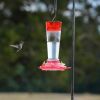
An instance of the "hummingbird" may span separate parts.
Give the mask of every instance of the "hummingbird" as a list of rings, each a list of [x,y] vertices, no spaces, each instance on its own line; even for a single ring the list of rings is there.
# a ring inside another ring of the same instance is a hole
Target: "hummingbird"
[[[16,48],[18,50],[15,52],[19,52],[23,47],[24,42],[22,41],[18,44],[14,45],[10,45],[10,47]]]

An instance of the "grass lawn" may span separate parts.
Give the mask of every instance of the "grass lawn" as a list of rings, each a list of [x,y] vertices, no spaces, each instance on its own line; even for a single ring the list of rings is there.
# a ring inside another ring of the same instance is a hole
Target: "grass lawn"
[[[68,94],[62,94],[58,93],[60,94],[54,93],[0,93],[0,100],[70,100],[70,95]],[[100,100],[100,95],[88,94],[76,94],[75,96],[75,100]]]

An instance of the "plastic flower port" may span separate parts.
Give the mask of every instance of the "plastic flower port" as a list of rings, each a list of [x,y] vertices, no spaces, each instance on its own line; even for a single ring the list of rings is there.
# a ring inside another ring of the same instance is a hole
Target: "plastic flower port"
[[[47,62],[44,61],[43,63],[39,68],[44,71],[63,71],[71,69],[71,67],[64,66],[66,65],[58,60],[47,60]]]

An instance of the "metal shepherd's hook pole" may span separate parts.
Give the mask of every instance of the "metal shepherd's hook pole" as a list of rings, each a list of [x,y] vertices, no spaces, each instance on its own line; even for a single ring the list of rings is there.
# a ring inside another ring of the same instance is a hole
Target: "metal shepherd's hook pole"
[[[72,0],[73,4],[72,17],[72,32],[73,30],[72,35],[72,40],[73,38],[72,43],[72,48],[73,46],[72,53],[72,74],[71,72],[72,76],[71,74],[72,78],[71,87],[71,100],[74,100],[74,78],[75,68],[74,70],[75,64],[75,0]]]

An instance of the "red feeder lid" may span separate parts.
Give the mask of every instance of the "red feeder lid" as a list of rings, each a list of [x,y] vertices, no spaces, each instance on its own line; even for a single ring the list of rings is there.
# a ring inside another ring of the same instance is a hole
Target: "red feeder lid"
[[[44,71],[63,71],[71,69],[71,67],[68,67],[61,63],[60,62],[59,60],[53,60],[51,61],[47,61],[47,62],[42,64],[39,68]]]
[[[62,22],[58,21],[46,21],[46,30],[49,31],[60,31],[61,30]]]

